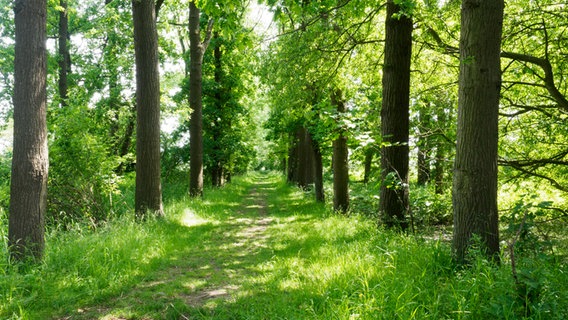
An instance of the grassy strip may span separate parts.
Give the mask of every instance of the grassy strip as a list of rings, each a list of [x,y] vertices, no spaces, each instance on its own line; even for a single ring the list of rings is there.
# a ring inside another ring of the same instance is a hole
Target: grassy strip
[[[358,216],[345,217],[332,214],[323,206],[314,202],[302,192],[285,184],[279,176],[254,174],[237,179],[228,187],[207,191],[204,200],[187,199],[184,185],[167,186],[166,220],[137,223],[127,218],[115,220],[96,232],[81,230],[49,235],[46,261],[40,266],[17,271],[18,266],[3,266],[0,276],[0,319],[47,319],[57,317],[67,319],[403,319],[563,319],[568,318],[568,269],[565,263],[552,259],[518,261],[519,269],[525,271],[527,290],[523,292],[514,286],[509,266],[496,267],[479,258],[470,269],[458,270],[452,263],[448,244],[378,229],[374,221]]]

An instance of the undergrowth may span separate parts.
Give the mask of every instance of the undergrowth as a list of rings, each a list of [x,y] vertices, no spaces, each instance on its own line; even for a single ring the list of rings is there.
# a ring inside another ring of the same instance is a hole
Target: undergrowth
[[[470,268],[459,268],[452,262],[449,242],[424,235],[405,235],[378,228],[375,220],[362,215],[341,216],[330,212],[328,208],[311,200],[305,193],[286,184],[280,176],[273,174],[253,174],[233,179],[233,183],[220,189],[206,190],[204,199],[190,199],[186,194],[185,177],[169,179],[164,189],[166,219],[138,223],[127,213],[94,229],[79,225],[66,231],[54,229],[48,233],[45,261],[39,265],[13,265],[6,261],[6,218],[0,218],[0,235],[2,239],[0,250],[0,318],[5,319],[524,319],[568,319],[568,267],[561,255],[519,254],[516,259],[517,274],[531,290],[522,290],[512,277],[511,265],[505,253],[502,265],[497,266],[483,259],[483,255],[472,251]]]

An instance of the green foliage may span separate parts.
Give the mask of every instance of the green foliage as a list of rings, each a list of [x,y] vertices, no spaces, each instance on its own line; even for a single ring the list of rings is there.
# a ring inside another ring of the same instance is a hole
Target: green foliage
[[[100,136],[96,135],[97,125],[90,120],[91,110],[85,107],[70,105],[64,108],[58,108],[50,112],[50,131],[52,138],[49,146],[50,150],[50,167],[48,201],[48,222],[54,225],[64,225],[71,224],[75,221],[86,219],[94,225],[111,217],[116,205],[116,198],[120,199],[118,187],[119,178],[114,171],[117,166],[117,159],[109,156],[108,147]]]
[[[11,153],[0,154],[0,208],[7,210],[9,203],[10,187],[11,165]]]
[[[452,225],[453,221],[452,208],[451,193],[447,192],[443,194],[436,194],[432,186],[428,186],[424,187],[420,186],[413,186],[410,190],[410,205],[415,225],[420,229],[438,225],[447,226]]]

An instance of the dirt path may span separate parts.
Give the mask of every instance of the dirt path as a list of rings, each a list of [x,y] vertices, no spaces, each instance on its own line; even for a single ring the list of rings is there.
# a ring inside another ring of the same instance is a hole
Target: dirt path
[[[258,254],[259,250],[268,248],[268,237],[265,232],[268,227],[273,220],[269,215],[269,208],[267,202],[267,194],[270,188],[270,184],[257,181],[255,185],[250,189],[247,195],[243,200],[240,207],[236,211],[236,215],[229,220],[230,228],[223,233],[223,236],[230,240],[231,244],[226,248],[230,251],[235,249],[239,252],[234,256],[237,258],[252,257]],[[218,264],[214,271],[221,277],[229,271],[233,273],[227,280],[209,287],[207,286],[188,295],[183,299],[190,305],[194,307],[200,307],[206,304],[209,300],[216,299],[230,299],[232,295],[240,289],[239,281],[238,277],[247,272],[243,270],[224,269]],[[217,278],[214,274],[211,278]]]
[[[159,315],[164,318],[172,318],[187,319],[185,315],[197,312],[190,310],[214,308],[220,304],[234,302],[252,290],[263,289],[254,281],[262,272],[262,265],[273,257],[274,253],[270,246],[273,240],[267,231],[274,219],[270,214],[269,196],[275,187],[275,182],[261,175],[254,178],[253,183],[238,201],[221,205],[216,203],[215,212],[222,212],[212,219],[201,219],[198,214],[192,214],[190,208],[185,209],[191,221],[179,225],[175,224],[175,229],[171,235],[179,239],[178,243],[187,243],[187,246],[176,247],[166,253],[166,266],[161,270],[143,275],[141,281],[133,288],[121,293],[119,297],[109,299],[102,305],[87,306],[77,309],[73,315],[56,319],[102,319],[106,320],[149,319],[148,315]]]

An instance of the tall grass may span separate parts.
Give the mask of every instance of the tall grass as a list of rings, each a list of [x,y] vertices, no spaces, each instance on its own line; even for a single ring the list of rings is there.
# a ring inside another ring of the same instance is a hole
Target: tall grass
[[[0,218],[0,263],[0,319],[421,319],[568,319],[568,270],[565,259],[557,256],[518,256],[517,267],[522,281],[529,289],[522,291],[511,277],[511,269],[506,259],[501,266],[495,266],[473,252],[471,268],[458,268],[453,264],[449,244],[442,239],[434,240],[427,236],[401,234],[379,228],[375,221],[365,217],[336,215],[301,191],[286,184],[280,176],[272,174],[254,174],[234,179],[232,185],[216,190],[206,190],[204,199],[190,199],[186,194],[185,178],[166,182],[164,197],[167,219],[138,223],[129,215],[124,215],[95,230],[78,226],[68,231],[52,231],[48,233],[45,261],[37,266],[13,265],[6,263],[5,217]]]

